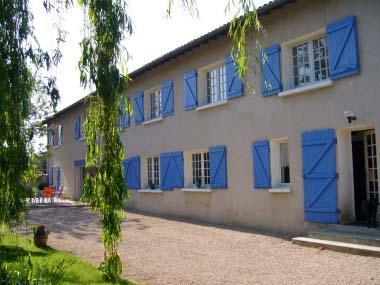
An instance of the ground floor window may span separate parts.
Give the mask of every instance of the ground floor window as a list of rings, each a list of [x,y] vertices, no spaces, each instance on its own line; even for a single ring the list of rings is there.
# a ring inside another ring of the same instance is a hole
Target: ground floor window
[[[290,175],[289,162],[288,139],[286,138],[279,139],[272,139],[270,142],[270,174],[272,182],[272,188],[275,188],[279,186],[284,186],[290,184]]]
[[[160,183],[160,171],[159,160],[159,156],[150,156],[152,157],[147,157],[147,170],[148,182],[148,186],[151,188],[155,188],[159,187]]]
[[[209,157],[209,153],[207,150],[206,152],[202,152],[192,153],[192,184],[193,186],[202,187],[209,187],[210,183],[210,170]]]

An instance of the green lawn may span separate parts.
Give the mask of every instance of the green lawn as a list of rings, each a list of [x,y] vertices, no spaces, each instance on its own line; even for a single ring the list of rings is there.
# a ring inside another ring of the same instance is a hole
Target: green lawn
[[[76,257],[64,252],[53,249],[49,247],[43,248],[36,247],[31,239],[6,232],[0,232],[0,265],[2,261],[7,267],[7,272],[11,271],[13,275],[21,274],[27,271],[26,269],[28,266],[29,252],[31,256],[33,276],[38,275],[49,278],[53,278],[58,275],[63,274],[60,284],[110,284],[103,281],[101,272],[94,266],[89,263],[82,261]],[[123,280],[121,284],[133,285],[138,283]]]

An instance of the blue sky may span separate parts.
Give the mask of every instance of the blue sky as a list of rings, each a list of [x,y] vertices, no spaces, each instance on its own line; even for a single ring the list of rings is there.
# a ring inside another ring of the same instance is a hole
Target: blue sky
[[[125,45],[130,57],[127,63],[128,70],[132,71],[167,52],[196,38],[214,29],[230,20],[233,12],[225,14],[225,7],[228,0],[197,0],[199,14],[198,18],[190,16],[179,4],[179,0],[175,1],[176,5],[173,10],[172,17],[168,20],[165,16],[168,0],[127,0],[129,10],[133,23],[134,34],[125,41]],[[59,66],[54,72],[57,78],[57,83],[61,96],[61,100],[58,106],[59,110],[71,104],[86,95],[88,91],[79,85],[79,73],[77,65],[80,55],[79,43],[82,37],[83,13],[80,8],[75,7],[64,13],[60,24],[67,32],[66,41],[62,48],[63,57]],[[46,14],[42,5],[43,0],[31,0],[32,10],[34,18],[35,31],[42,47],[47,49],[53,46],[55,37],[52,26],[56,21],[55,16]],[[255,0],[256,8],[270,1],[268,0]]]

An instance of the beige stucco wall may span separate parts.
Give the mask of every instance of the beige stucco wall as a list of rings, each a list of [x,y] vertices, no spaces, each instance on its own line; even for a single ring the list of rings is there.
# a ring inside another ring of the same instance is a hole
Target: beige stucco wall
[[[244,96],[230,101],[225,105],[202,111],[183,111],[183,73],[191,70],[198,69],[224,59],[230,50],[230,43],[225,39],[215,40],[135,79],[125,93],[131,95],[138,91],[143,91],[159,85],[166,80],[174,80],[175,114],[154,124],[136,127],[132,118],[130,127],[121,133],[126,152],[126,157],[172,151],[182,151],[194,148],[208,148],[215,145],[227,145],[227,157],[228,189],[212,191],[211,193],[192,193],[176,190],[158,194],[132,192],[132,199],[129,203],[129,207],[148,212],[184,216],[217,223],[234,224],[285,231],[304,231],[309,225],[304,220],[302,165],[300,136],[303,131],[326,128],[333,128],[337,130],[338,143],[337,148],[337,167],[340,175],[338,185],[338,198],[342,221],[349,221],[353,216],[353,196],[352,167],[346,165],[350,163],[350,127],[366,125],[380,130],[380,79],[380,59],[378,47],[380,43],[378,32],[380,21],[377,14],[380,9],[380,1],[370,0],[313,1],[307,0],[294,3],[273,12],[263,18],[262,22],[267,31],[267,37],[261,40],[264,47],[277,43],[282,43],[323,28],[332,21],[351,15],[357,15],[357,20],[361,71],[359,75],[348,77],[334,82],[333,86],[298,95],[283,98],[278,96],[262,97],[260,93],[259,75],[250,72],[247,81],[257,89],[256,95],[246,88]],[[251,148],[252,141],[260,139],[272,139],[287,137],[289,141],[289,155],[292,193],[276,194],[263,190],[253,190]],[[73,160],[84,158],[85,147],[83,142],[73,141],[73,128],[76,109],[58,119],[64,124],[64,145],[53,151],[51,160],[61,164],[62,181],[69,191],[73,188],[74,174]],[[358,120],[349,126],[343,112],[348,108],[358,114]],[[377,141],[380,142],[380,131],[377,131]]]

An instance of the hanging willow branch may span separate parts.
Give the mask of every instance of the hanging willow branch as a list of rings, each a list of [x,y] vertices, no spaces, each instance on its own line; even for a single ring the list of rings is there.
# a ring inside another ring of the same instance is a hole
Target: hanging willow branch
[[[29,0],[14,0],[10,1],[0,1],[0,127],[0,224],[9,225],[10,222],[17,222],[21,221],[25,206],[26,200],[24,188],[24,184],[32,174],[33,160],[33,149],[32,140],[34,135],[44,131],[36,126],[35,121],[41,107],[46,111],[45,107],[36,100],[31,99],[50,98],[51,105],[55,107],[60,96],[55,86],[55,77],[43,76],[43,72],[58,64],[61,56],[58,48],[51,54],[41,49],[33,33],[32,16],[29,10]]]
[[[131,22],[126,9],[126,4],[124,0],[78,0],[79,4],[84,8],[86,17],[86,35],[81,44],[82,54],[79,64],[82,84],[95,86],[96,90],[89,100],[89,108],[85,124],[85,133],[87,141],[87,147],[86,166],[90,173],[85,177],[83,200],[89,202],[93,209],[101,213],[101,225],[103,229],[103,242],[105,249],[105,256],[101,267],[105,279],[114,282],[118,280],[123,267],[117,252],[117,247],[121,237],[121,223],[123,218],[125,201],[127,197],[127,190],[124,185],[122,162],[124,155],[123,147],[120,140],[117,123],[119,114],[121,98],[126,85],[127,77],[121,73],[118,67],[119,61],[123,49],[120,44],[126,34],[132,32]]]

